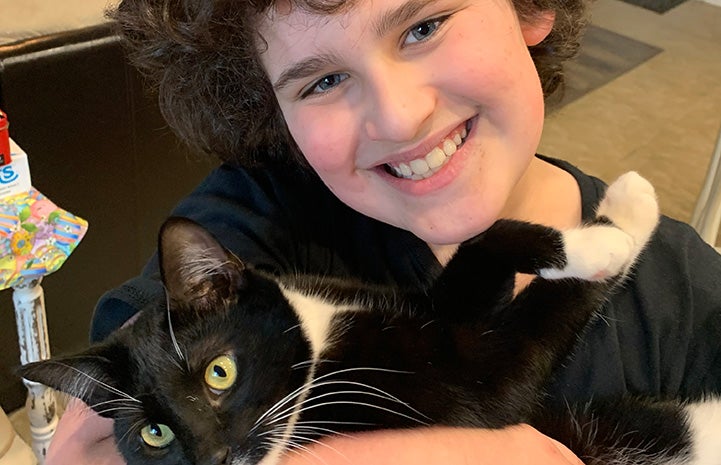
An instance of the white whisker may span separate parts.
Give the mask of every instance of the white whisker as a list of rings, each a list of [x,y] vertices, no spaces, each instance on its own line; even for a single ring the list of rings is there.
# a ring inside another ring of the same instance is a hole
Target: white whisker
[[[270,415],[273,415],[275,411],[281,408],[293,399],[301,395],[308,390],[308,386],[312,385],[312,381],[309,383],[305,383],[295,390],[288,394],[277,402],[267,410],[256,420],[253,426],[248,433],[248,435],[252,434],[260,425],[262,421]]]
[[[307,366],[312,366],[315,361],[311,359],[312,360],[308,360],[300,362],[299,362],[291,366],[292,371],[293,370],[306,367]]]
[[[166,308],[169,331],[174,348],[179,359],[186,362],[186,367],[188,362],[184,356],[180,348],[178,343],[173,329],[170,308],[170,298],[166,288],[164,289],[166,298]]]
[[[143,417],[132,424],[122,436],[118,439],[117,443],[118,445],[123,442],[128,435],[132,433],[136,433],[137,432],[137,428],[141,425],[146,421]]]
[[[282,437],[278,437],[276,438],[270,438],[270,442],[274,447],[280,446],[286,450],[294,449],[298,450],[302,450],[310,454],[319,459],[321,459],[307,447],[302,444],[292,441],[288,438]]]
[[[134,402],[141,403],[139,400],[122,391],[99,380],[87,373],[75,367],[62,362],[55,361],[51,359],[45,362],[48,363],[60,365],[70,369],[88,378],[107,390],[123,397],[129,400]]]
[[[299,409],[297,413],[301,413],[307,411],[317,408],[333,405],[351,405],[362,406],[384,411],[410,420],[424,426],[428,426],[428,423],[403,413],[384,407],[363,402],[351,401],[345,401],[341,400],[339,401],[333,401],[312,405]],[[289,413],[286,418],[291,415]]]
[[[412,372],[382,368],[366,367],[352,367],[330,372],[315,379],[309,381],[300,386],[273,405],[256,420],[248,435],[252,434],[266,418],[273,416],[275,420],[280,416],[295,408],[295,405],[277,413],[285,405],[293,399],[304,394],[313,388],[322,385],[318,382],[327,378],[341,374],[359,371],[374,371],[401,374],[414,374]],[[385,393],[392,400],[398,402],[422,416],[429,418],[411,407],[389,394]],[[382,393],[382,390],[367,385],[365,386]]]
[[[307,426],[291,425],[289,422],[278,426],[284,429],[289,426],[293,426],[293,434],[300,433],[315,433],[321,436],[325,436],[332,435],[344,437],[353,437],[348,434],[331,429],[315,426]]]
[[[142,412],[142,409],[131,407],[112,407],[114,408],[110,408],[102,410],[96,411],[97,414],[102,415],[110,412],[127,410],[126,411]]]
[[[281,439],[283,440],[274,441],[273,446],[281,446],[285,450],[290,451],[294,451],[301,450],[310,455],[322,463],[327,464],[327,462],[314,452],[307,447],[299,443],[292,441],[288,439]]]
[[[128,403],[128,406],[134,405],[131,400],[129,400],[125,398],[115,398],[117,399],[113,399],[96,403],[91,405],[88,405],[89,408],[94,409],[99,406],[107,404],[116,403]]]
[[[310,420],[308,421],[299,421],[294,424],[299,425],[310,425],[317,424],[338,425],[361,426],[378,426],[373,423],[357,422],[335,421]]]
[[[326,381],[312,386],[313,389],[320,387],[337,384],[346,385],[357,386],[369,389],[377,392],[357,391],[358,390],[350,391],[334,391],[325,393],[311,397],[282,411],[276,413],[271,417],[267,419],[266,423],[271,424],[288,417],[296,407],[321,398],[341,394],[357,394],[376,397],[397,403],[426,419],[432,421],[429,417],[396,397],[376,387],[363,383],[352,381],[344,381]]]

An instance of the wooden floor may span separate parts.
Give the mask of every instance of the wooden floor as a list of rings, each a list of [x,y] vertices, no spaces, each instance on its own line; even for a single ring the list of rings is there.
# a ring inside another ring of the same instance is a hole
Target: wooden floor
[[[599,66],[596,78],[611,71],[608,67],[626,67],[635,60],[638,64],[549,114],[539,152],[568,160],[587,172],[609,182],[625,171],[636,170],[651,181],[658,191],[662,210],[665,214],[686,221],[690,220],[721,125],[721,8],[704,2],[689,0],[663,15],[616,0],[598,0],[592,8],[592,25],[612,33],[589,38],[595,41],[594,60],[586,61],[585,70],[577,77],[582,81],[574,84],[573,68],[569,77],[571,87],[584,86],[594,62]],[[608,40],[613,34],[624,37]],[[607,43],[598,44],[598,37]]]

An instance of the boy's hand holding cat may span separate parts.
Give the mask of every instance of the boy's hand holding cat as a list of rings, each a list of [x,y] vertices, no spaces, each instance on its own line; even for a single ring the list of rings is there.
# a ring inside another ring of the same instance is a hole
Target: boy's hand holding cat
[[[472,463],[477,464],[489,464],[580,465],[584,465],[573,453],[564,446],[527,425],[519,425],[497,430],[436,427],[412,430],[392,430],[364,433],[351,436],[337,436],[325,438],[322,443],[309,446],[306,452],[287,453],[282,465],[306,465],[317,463],[328,465],[367,465],[440,464],[447,465]]]
[[[101,417],[89,408],[80,400],[73,398],[68,404],[59,424],[48,451],[45,465],[121,465],[125,463],[116,446],[113,434],[113,420]]]
[[[323,443],[308,447],[308,452],[289,452],[281,465],[308,465],[314,463],[346,465],[361,464],[387,465],[419,464],[502,463],[508,465],[527,464],[530,457],[535,465],[584,465],[566,447],[527,425],[520,425],[498,430],[447,428],[442,427],[401,431],[378,431],[349,436],[337,436],[324,439]],[[112,420],[101,417],[89,409],[79,400],[73,399],[68,405],[47,455],[46,465],[125,465],[114,442]]]

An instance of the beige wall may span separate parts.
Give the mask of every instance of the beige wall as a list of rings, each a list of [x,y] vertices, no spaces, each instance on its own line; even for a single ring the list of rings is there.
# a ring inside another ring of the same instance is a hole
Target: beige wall
[[[80,28],[97,24],[104,21],[103,13],[106,7],[115,4],[118,0],[0,0],[0,44],[17,41],[29,37],[70,29]]]

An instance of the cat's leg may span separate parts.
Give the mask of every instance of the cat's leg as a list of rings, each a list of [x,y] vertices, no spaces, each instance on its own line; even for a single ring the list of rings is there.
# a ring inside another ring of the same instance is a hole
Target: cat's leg
[[[515,340],[519,349],[525,347],[526,353],[538,354],[539,359],[531,363],[544,364],[542,357],[547,359],[546,367],[551,368],[559,358],[564,356],[575,341],[579,332],[585,327],[618,279],[626,273],[650,238],[658,222],[659,210],[653,188],[647,181],[635,173],[626,173],[610,186],[598,210],[597,222],[588,226],[561,232],[566,263],[561,267],[550,267],[539,270],[539,275],[544,278],[581,278],[577,279],[537,279],[514,299],[512,303],[496,316],[498,325],[504,328],[505,337]]]
[[[553,369],[564,359],[617,280],[602,278],[622,276],[626,272],[651,236],[658,220],[658,208],[653,190],[647,182],[634,173],[622,177],[609,187],[606,197],[599,208],[599,216],[594,224],[563,232],[532,225],[503,224],[494,233],[523,226],[521,234],[547,241],[550,251],[543,256],[543,248],[530,242],[526,244],[516,242],[515,265],[517,271],[535,270],[542,276],[553,278],[581,278],[577,279],[537,279],[511,300],[473,312],[467,311],[457,331],[462,335],[470,325],[478,338],[463,337],[464,353],[477,354],[477,359],[469,362],[477,366],[468,367],[469,372],[488,373],[478,385],[478,398],[498,398],[505,405],[521,405],[529,408]],[[485,248],[512,247],[504,242],[500,234]],[[525,259],[527,248],[533,253],[541,253],[541,260]],[[460,298],[455,301],[462,306],[466,299]]]
[[[510,274],[515,272],[537,274],[546,279],[575,278],[587,280],[600,280],[625,273],[635,260],[653,233],[659,219],[659,209],[654,190],[650,183],[633,171],[623,175],[610,185],[598,208],[596,219],[589,225],[562,231],[550,227],[511,220],[499,220],[484,233],[464,243],[445,269],[440,279],[450,282],[458,280],[459,276],[477,274],[485,278],[474,283],[482,288],[493,289],[499,282],[508,280]]]
[[[596,221],[585,227],[562,231],[562,238],[566,260],[562,267],[554,266],[538,270],[540,276],[547,279],[576,278],[591,280],[598,280],[623,274],[631,267],[651,236],[658,222],[659,216],[659,208],[654,189],[650,183],[635,172],[628,172],[617,179],[608,189],[598,208]]]
[[[530,422],[535,427],[570,447],[587,464],[598,464],[710,465],[721,463],[721,400],[714,396],[689,403],[657,401],[649,399],[627,398],[594,401],[581,405],[548,407],[538,412]]]

